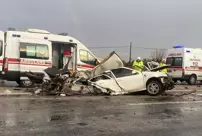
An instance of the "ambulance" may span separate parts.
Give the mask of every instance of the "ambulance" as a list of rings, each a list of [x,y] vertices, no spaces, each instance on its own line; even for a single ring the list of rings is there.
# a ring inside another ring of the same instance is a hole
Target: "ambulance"
[[[8,31],[6,32],[0,31],[0,66],[1,78],[5,80],[12,81],[16,81],[20,85],[24,87],[30,87],[33,83],[26,77],[25,73],[30,71],[34,73],[40,74],[46,68],[54,66],[60,69],[64,68],[65,64],[68,63],[68,70],[85,70],[93,68],[99,63],[99,60],[90,52],[88,48],[76,39],[72,37],[63,35],[53,34],[45,30],[33,29],[29,29],[24,31],[20,30],[14,31]]]
[[[189,84],[192,85],[196,84],[197,81],[201,81],[202,79],[202,48],[187,48],[183,46],[179,45],[180,46],[175,46],[171,49],[168,50],[167,59],[166,58],[166,63],[169,67],[168,70],[168,74],[172,77],[174,81],[180,80],[181,81],[185,81]]]

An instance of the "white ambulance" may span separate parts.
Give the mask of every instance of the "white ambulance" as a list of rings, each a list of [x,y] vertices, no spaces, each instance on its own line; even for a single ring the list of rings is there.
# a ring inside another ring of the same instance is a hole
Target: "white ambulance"
[[[99,62],[93,54],[89,51],[87,47],[73,37],[61,35],[53,34],[49,32],[44,30],[34,29],[29,29],[25,31],[14,31],[0,32],[0,63],[1,77],[5,80],[11,81],[15,81],[22,86],[27,87],[32,85],[32,82],[25,76],[25,72],[29,72],[30,71],[34,73],[42,74],[42,71],[47,68],[54,66],[60,69],[64,67],[64,66],[69,60],[69,69],[74,70],[83,70],[95,67],[95,65]]]
[[[186,48],[183,46],[174,46],[173,49],[169,49],[168,52],[166,62],[169,67],[168,70],[168,74],[172,77],[174,81],[180,80],[181,81],[185,81],[191,85],[196,84],[197,81],[201,81],[202,79],[202,48]]]

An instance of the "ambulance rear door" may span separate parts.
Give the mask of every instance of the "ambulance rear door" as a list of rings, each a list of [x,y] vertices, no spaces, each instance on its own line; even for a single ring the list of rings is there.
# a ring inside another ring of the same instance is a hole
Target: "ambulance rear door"
[[[171,78],[178,79],[182,78],[183,74],[183,70],[184,72],[183,68],[184,54],[184,49],[172,49],[168,51],[168,55],[166,60],[166,64],[169,66],[168,70],[168,74],[171,76],[173,77]]]

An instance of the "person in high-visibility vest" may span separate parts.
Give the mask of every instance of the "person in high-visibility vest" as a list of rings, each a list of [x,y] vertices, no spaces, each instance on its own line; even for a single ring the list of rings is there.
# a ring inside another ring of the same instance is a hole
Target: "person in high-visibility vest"
[[[141,72],[142,72],[142,70],[144,66],[144,64],[140,57],[138,57],[136,61],[133,62],[133,68],[138,71]]]
[[[161,68],[163,66],[166,66],[166,60],[164,58],[160,64]],[[166,73],[167,73],[167,68],[163,69],[162,68],[161,72]]]

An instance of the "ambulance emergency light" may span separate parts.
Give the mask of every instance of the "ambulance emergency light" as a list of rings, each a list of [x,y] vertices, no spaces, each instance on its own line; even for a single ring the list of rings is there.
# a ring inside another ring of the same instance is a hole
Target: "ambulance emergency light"
[[[184,46],[182,45],[176,45],[178,46],[173,46],[173,48],[184,48]]]

